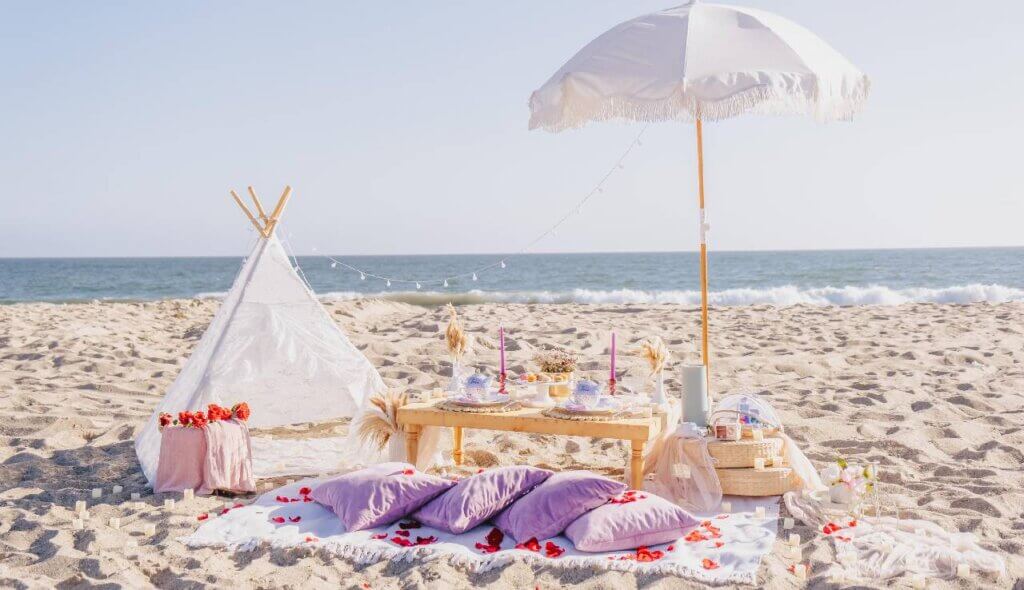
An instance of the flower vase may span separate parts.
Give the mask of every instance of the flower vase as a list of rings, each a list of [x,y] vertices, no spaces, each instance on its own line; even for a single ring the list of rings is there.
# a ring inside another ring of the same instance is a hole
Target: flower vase
[[[663,406],[668,404],[668,399],[665,393],[664,384],[664,371],[659,371],[655,377],[655,386],[654,391],[651,397],[651,402],[659,406]]]
[[[462,374],[462,369],[461,360],[458,358],[453,358],[452,363],[452,376],[447,388],[447,392],[454,394],[461,392]]]
[[[389,439],[386,448],[387,461],[394,462],[405,462],[407,459],[406,444],[406,435],[404,431],[397,431]]]

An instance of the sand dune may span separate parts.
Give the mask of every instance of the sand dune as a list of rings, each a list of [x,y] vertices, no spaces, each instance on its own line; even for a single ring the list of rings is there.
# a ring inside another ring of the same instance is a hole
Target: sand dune
[[[570,574],[518,564],[472,576],[444,563],[355,565],[311,550],[265,551],[237,555],[215,550],[187,551],[175,538],[194,529],[196,514],[220,506],[220,499],[201,499],[168,512],[157,508],[163,500],[148,493],[132,448],[133,433],[146,419],[202,333],[219,303],[209,299],[141,303],[21,304],[0,307],[0,586],[73,587],[112,583],[126,587],[277,586],[464,587],[690,587],[684,579],[653,579],[626,573]],[[1024,398],[1024,303],[958,305],[733,307],[713,311],[714,391],[760,391],[781,411],[788,430],[814,461],[829,461],[837,454],[881,463],[887,502],[909,517],[927,518],[951,529],[976,533],[987,547],[1006,554],[1011,576],[994,584],[1009,587],[1024,576]],[[614,326],[623,349],[653,333],[665,337],[678,362],[698,363],[698,315],[694,309],[671,305],[489,304],[459,308],[475,342],[471,363],[494,368],[497,324],[506,325],[511,370],[530,369],[532,351],[554,343],[580,351],[584,369],[600,376],[606,364],[608,330]],[[450,367],[440,339],[445,310],[381,301],[328,301],[327,310],[394,388],[429,388],[442,382]],[[626,451],[621,444],[597,440],[467,432],[467,470],[498,464],[528,463],[556,468],[586,468],[621,477]],[[78,533],[69,529],[73,506],[96,486],[109,492],[90,510],[93,522],[121,516],[122,531],[93,524]],[[772,555],[761,571],[765,587],[794,587],[783,559]],[[816,586],[832,552],[823,540],[805,547]],[[128,538],[139,539],[139,559],[127,559],[121,549]],[[151,539],[137,534],[142,522],[156,522],[159,532]],[[145,508],[130,507],[129,493],[140,491]],[[115,483],[126,488],[118,497],[108,495]],[[929,587],[958,587],[954,582],[938,582]]]

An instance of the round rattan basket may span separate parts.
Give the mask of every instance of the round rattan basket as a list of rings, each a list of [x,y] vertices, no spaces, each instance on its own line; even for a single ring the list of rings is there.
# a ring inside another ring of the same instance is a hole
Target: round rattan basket
[[[762,470],[746,469],[716,469],[722,488],[722,492],[726,495],[749,496],[753,497],[781,495],[798,487],[799,481],[790,467],[769,467]]]
[[[782,453],[783,445],[783,440],[778,438],[766,438],[760,442],[745,438],[738,441],[708,441],[708,450],[710,454],[716,461],[716,468],[753,468],[757,457],[768,460]]]

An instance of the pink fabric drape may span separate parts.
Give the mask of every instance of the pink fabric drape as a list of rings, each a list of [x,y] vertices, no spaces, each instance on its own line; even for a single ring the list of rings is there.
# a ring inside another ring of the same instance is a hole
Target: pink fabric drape
[[[204,428],[167,427],[162,432],[159,460],[154,488],[156,493],[194,489],[197,494],[205,495],[217,490],[240,492],[255,492],[249,432],[245,423],[233,420],[212,422]]]

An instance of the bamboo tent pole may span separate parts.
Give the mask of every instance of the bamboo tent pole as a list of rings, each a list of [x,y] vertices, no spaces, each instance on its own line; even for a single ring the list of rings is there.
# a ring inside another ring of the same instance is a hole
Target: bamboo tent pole
[[[235,201],[242,210],[261,236],[265,238],[269,235],[264,227],[260,225],[260,224],[252,213],[233,189],[229,191]]]
[[[255,205],[258,214],[261,221],[265,224],[267,223],[268,219],[260,201],[255,191],[253,186],[248,186],[247,189]]]
[[[698,117],[696,123],[697,156],[698,172],[700,229],[699,233],[700,243],[700,275],[702,306],[702,358],[706,373],[706,381],[708,385],[708,401],[710,406],[710,362],[709,339],[708,310],[708,263],[706,234],[708,227],[705,213],[703,143],[702,138],[702,120]]]
[[[268,237],[273,234],[280,217],[290,197],[291,191],[292,190],[290,186],[286,186],[278,202],[269,219],[267,226],[267,235]]]

